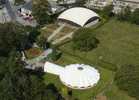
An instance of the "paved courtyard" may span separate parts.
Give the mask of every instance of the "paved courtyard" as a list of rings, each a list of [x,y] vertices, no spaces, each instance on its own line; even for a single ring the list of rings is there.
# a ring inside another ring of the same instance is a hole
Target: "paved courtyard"
[[[16,6],[15,6],[13,2],[10,1],[12,0],[6,0],[6,2],[3,9],[0,10],[0,23],[10,22],[11,21],[19,23],[25,26],[30,26],[35,27],[37,24],[36,20],[28,21],[30,20],[24,20],[24,18],[20,16],[19,15],[17,11],[18,11],[18,9],[25,5],[28,5],[28,3],[31,3],[31,0],[26,0],[26,3],[24,5]]]

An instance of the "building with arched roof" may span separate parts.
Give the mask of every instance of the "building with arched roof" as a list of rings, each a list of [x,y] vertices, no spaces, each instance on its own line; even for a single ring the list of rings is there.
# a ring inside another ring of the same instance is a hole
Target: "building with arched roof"
[[[97,23],[99,20],[100,19],[98,14],[91,10],[86,8],[80,7],[73,7],[75,8],[71,8],[67,10],[66,10],[62,13],[59,15],[58,20],[64,22],[75,25],[76,26],[84,27],[88,27]]]

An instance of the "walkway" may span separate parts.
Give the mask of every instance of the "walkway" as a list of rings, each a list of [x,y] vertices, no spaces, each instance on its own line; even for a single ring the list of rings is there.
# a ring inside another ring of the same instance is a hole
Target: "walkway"
[[[52,35],[49,36],[47,40],[49,42],[62,30],[65,26],[65,24],[63,24],[59,26],[52,34]]]
[[[69,38],[71,39],[73,34],[74,34],[74,32],[70,32],[72,33],[69,33],[66,35],[60,38],[55,40],[55,41],[52,42],[53,45],[57,44],[66,39]]]

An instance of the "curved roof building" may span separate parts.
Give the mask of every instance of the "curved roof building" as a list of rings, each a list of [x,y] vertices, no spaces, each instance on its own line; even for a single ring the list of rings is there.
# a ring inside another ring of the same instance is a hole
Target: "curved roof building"
[[[75,89],[87,89],[93,87],[97,84],[100,79],[100,74],[97,69],[93,68],[92,66],[81,64],[72,64],[64,67],[48,62],[46,62],[44,66],[44,72],[45,72],[53,74],[58,75],[62,83],[68,87]]]
[[[99,21],[99,15],[97,14],[93,11],[89,9],[81,7],[73,7],[75,8],[71,8],[65,11],[59,15],[58,20],[60,20],[66,22],[71,23],[77,26],[84,27],[89,25],[90,26],[92,24],[94,24]]]

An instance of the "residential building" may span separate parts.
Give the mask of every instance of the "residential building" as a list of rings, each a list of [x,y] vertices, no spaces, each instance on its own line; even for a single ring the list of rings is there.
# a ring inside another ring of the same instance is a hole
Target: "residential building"
[[[86,0],[86,2],[85,6],[92,9],[103,9],[105,6],[110,5],[112,4],[113,0]]]
[[[87,0],[57,0],[59,4],[70,4],[68,5],[72,4],[70,5],[78,4],[82,4]]]
[[[121,12],[121,10],[127,7],[128,7],[132,10],[130,11],[133,11],[137,8],[139,8],[139,0],[114,0],[113,3],[114,7],[113,12],[117,14],[117,13]]]
[[[59,0],[58,3],[61,4],[72,4],[76,3],[77,0]]]

